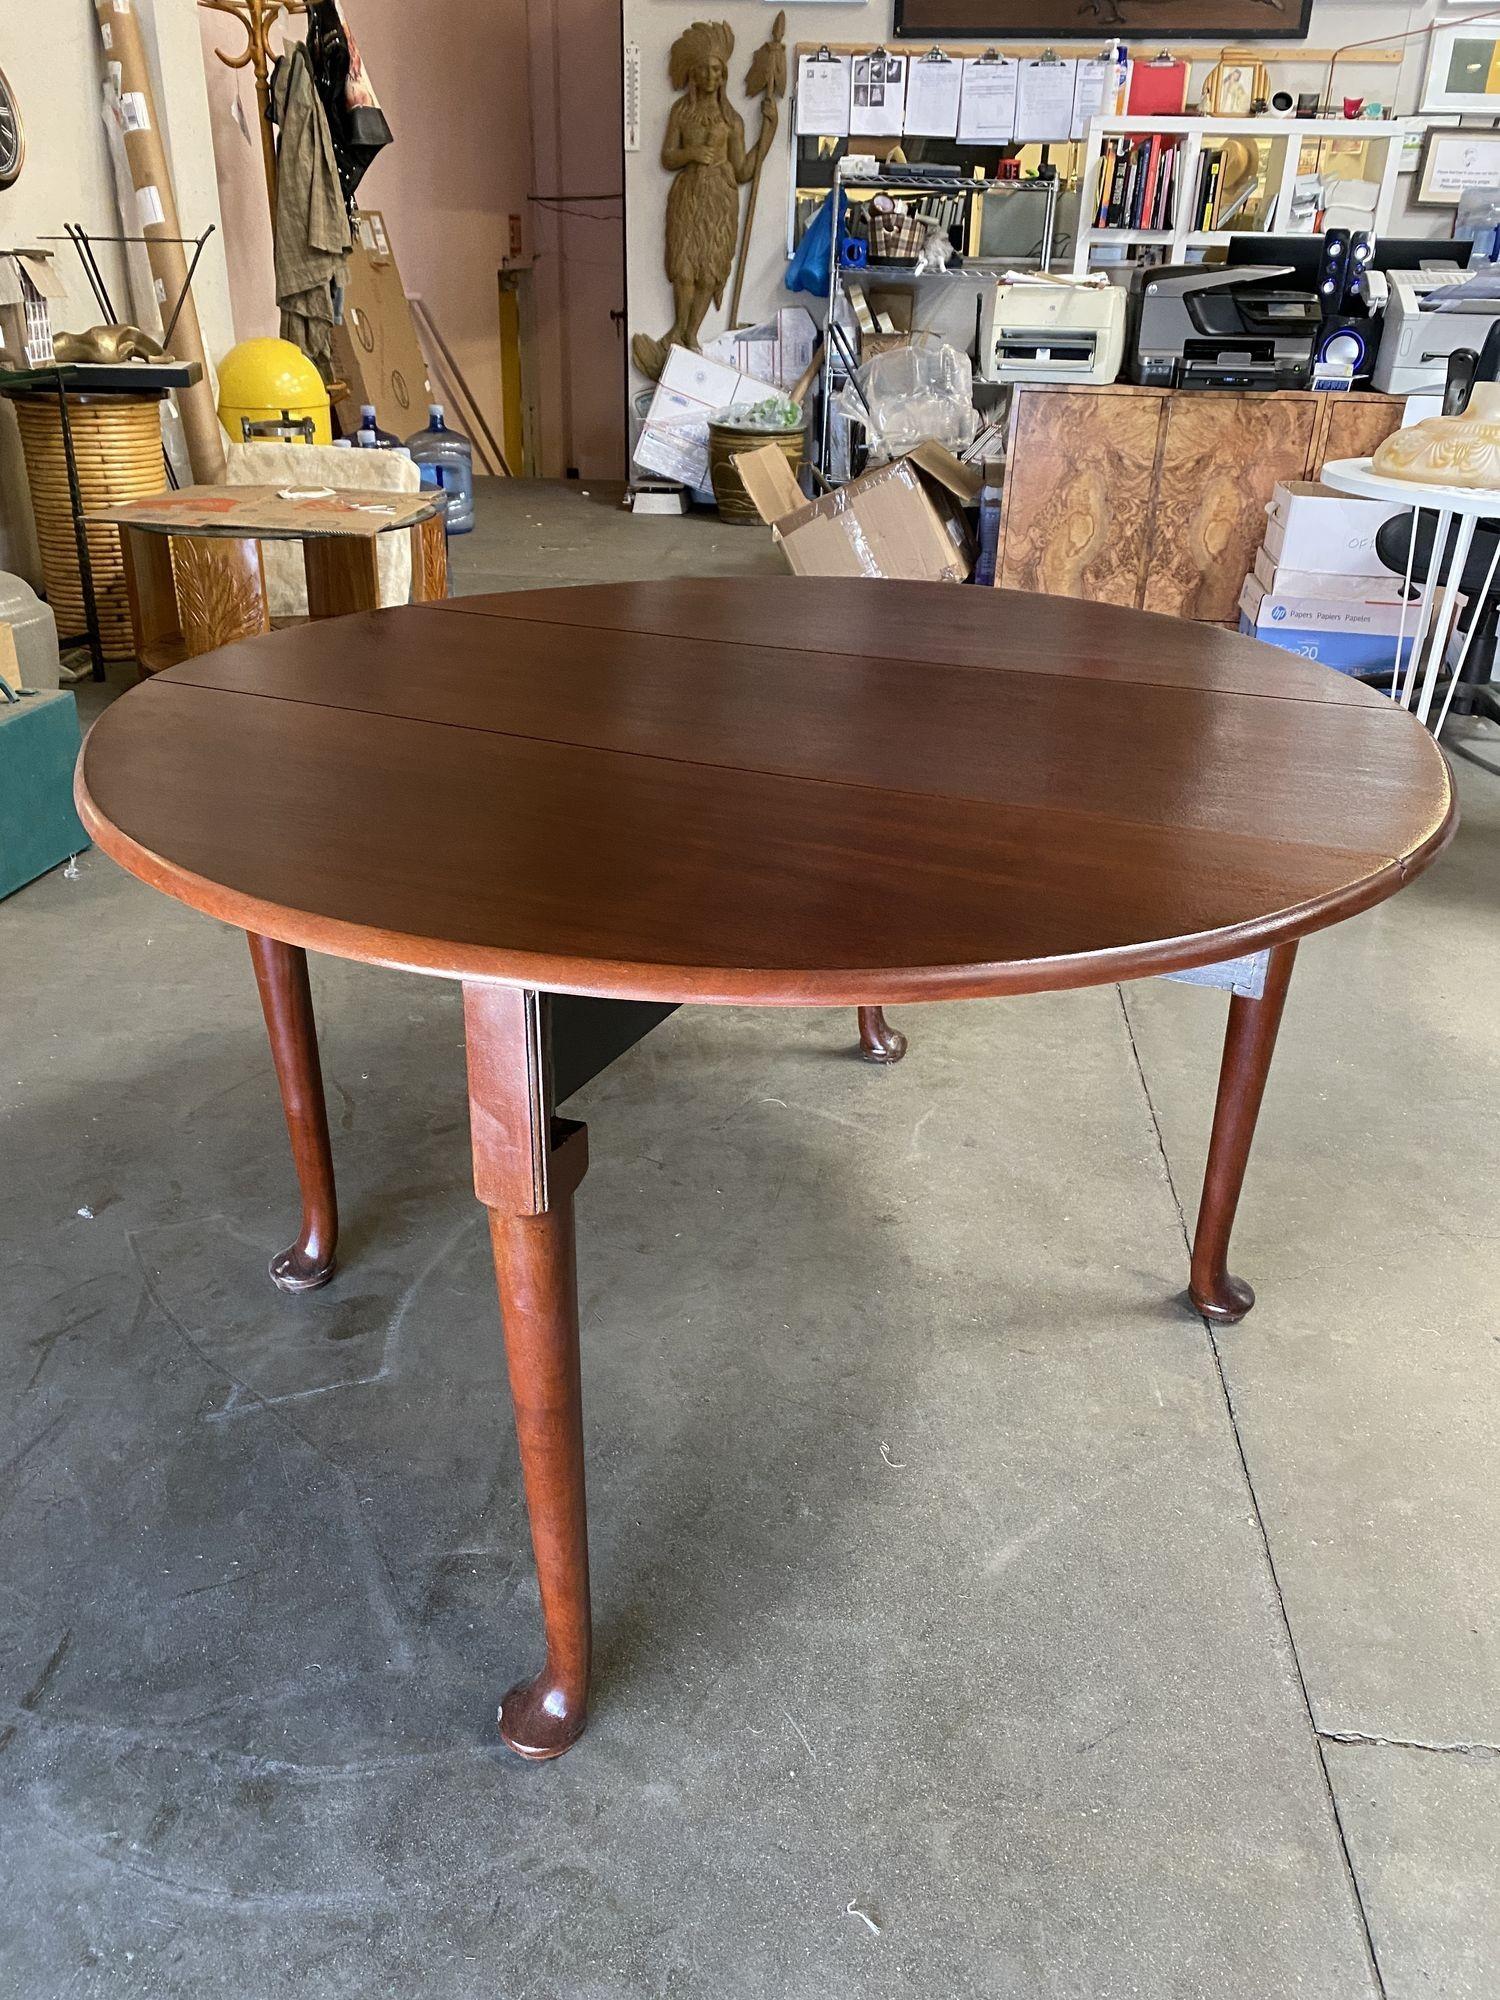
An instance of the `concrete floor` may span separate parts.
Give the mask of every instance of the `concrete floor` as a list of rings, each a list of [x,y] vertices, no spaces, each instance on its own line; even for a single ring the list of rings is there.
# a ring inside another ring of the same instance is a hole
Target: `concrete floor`
[[[580,1236],[599,1664],[590,1732],[561,1764],[527,1768],[496,1747],[495,1697],[536,1659],[537,1615],[482,1218],[469,1186],[459,1006],[450,985],[322,961],[315,973],[346,1228],[342,1274],[326,1292],[292,1301],[263,1278],[295,1208],[286,1145],[242,942],[89,855],[2,908],[5,1309],[0,1357],[0,1992],[19,1997],[562,2000],[705,1994],[739,2000],[1284,2000],[1490,2000],[1500,1989],[1500,1265],[1495,1216],[1500,779],[1459,764],[1467,820],[1452,854],[1403,897],[1303,946],[1236,1243],[1262,1302],[1244,1327],[1212,1337],[1178,1302],[1212,1099],[1223,998],[1173,983],[899,1011],[913,1051],[891,1074],[853,1062],[845,1013],[683,1011],[576,1101],[592,1130]],[[778,566],[764,536],[703,521],[637,523],[571,491],[511,489],[457,554],[460,587]]]

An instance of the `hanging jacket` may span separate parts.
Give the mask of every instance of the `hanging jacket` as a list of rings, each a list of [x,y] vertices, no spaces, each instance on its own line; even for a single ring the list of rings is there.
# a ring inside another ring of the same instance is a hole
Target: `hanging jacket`
[[[282,333],[314,361],[327,378],[331,373],[332,331],[347,278],[347,262],[352,236],[331,136],[306,49],[293,43],[278,61],[270,79],[271,114],[278,129],[278,185],[275,224],[275,279]]]

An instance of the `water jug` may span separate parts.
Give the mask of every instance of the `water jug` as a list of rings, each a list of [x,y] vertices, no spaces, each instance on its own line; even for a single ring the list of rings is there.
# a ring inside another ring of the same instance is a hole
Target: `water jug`
[[[446,525],[449,535],[470,532],[474,525],[473,482],[473,456],[470,441],[446,426],[442,405],[431,405],[429,412],[429,427],[408,439],[408,446],[420,470],[422,489],[439,489],[447,495]]]

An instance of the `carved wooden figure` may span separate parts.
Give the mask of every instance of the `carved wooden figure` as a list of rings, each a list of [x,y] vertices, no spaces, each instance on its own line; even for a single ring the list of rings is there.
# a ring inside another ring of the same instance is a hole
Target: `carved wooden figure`
[[[764,96],[762,129],[753,150],[746,153],[744,122],[727,97],[728,68],[735,40],[728,23],[696,22],[673,42],[669,62],[673,87],[682,91],[670,110],[661,161],[673,177],[666,212],[666,267],[674,297],[674,321],[661,340],[637,334],[631,347],[638,368],[655,380],[672,344],[697,351],[700,332],[710,306],[722,304],[739,237],[740,187],[752,180],[774,136],[779,119],[773,95]]]

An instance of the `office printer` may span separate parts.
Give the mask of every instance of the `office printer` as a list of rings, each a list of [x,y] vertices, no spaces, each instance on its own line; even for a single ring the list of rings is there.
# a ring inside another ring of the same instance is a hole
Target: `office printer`
[[[1153,386],[1249,389],[1302,388],[1308,383],[1322,312],[1314,291],[1288,288],[1284,281],[1296,275],[1290,267],[1241,267],[1197,265],[1143,267],[1133,275],[1130,292],[1127,373],[1129,380]]]
[[[1462,280],[1466,273],[1454,263],[1413,270],[1391,270],[1388,274],[1389,298],[1385,311],[1385,324],[1373,376],[1374,387],[1392,394],[1442,394],[1450,354],[1459,349],[1481,350],[1490,327],[1500,316],[1500,300],[1478,301],[1457,311],[1437,311],[1425,304],[1430,293]]]
[[[1108,284],[1069,284],[1023,278],[998,280],[981,302],[976,373],[985,382],[1075,382],[1105,384],[1115,381],[1123,358],[1127,301],[1124,289]]]

